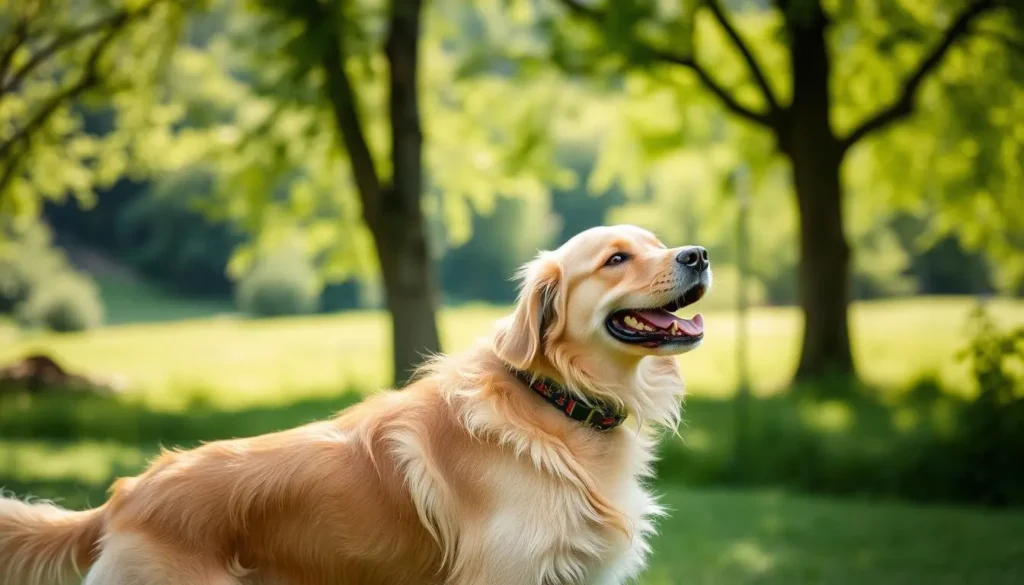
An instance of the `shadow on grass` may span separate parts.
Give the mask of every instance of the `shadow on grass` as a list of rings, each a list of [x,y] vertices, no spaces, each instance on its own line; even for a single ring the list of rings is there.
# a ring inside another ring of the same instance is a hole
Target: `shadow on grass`
[[[919,443],[952,432],[952,418],[960,406],[953,398],[943,397],[921,403],[885,404],[865,394],[857,394],[850,398],[826,400],[788,395],[750,401],[743,429],[738,428],[736,403],[723,400],[687,400],[680,440],[663,441],[658,469],[659,478],[667,481],[703,485],[774,485],[802,491],[844,494],[891,492],[889,464],[901,459]],[[865,466],[879,468],[865,476]]]
[[[798,492],[894,498],[924,502],[953,502],[996,507],[1024,505],[1024,426],[1024,399],[988,406],[983,400],[965,401],[942,391],[936,382],[925,377],[904,394],[863,389],[843,399],[824,399],[797,394],[750,401],[745,425],[738,429],[735,403],[720,401],[687,401],[687,427],[681,431],[682,441],[664,441],[657,473],[661,480],[700,485],[775,486]],[[737,449],[737,437],[745,437],[741,449]]]
[[[305,399],[282,405],[264,405],[234,410],[217,409],[198,400],[180,412],[154,410],[138,402],[85,395],[36,395],[0,396],[0,488],[16,494],[54,500],[73,508],[95,505],[105,500],[107,488],[115,478],[139,474],[146,462],[163,447],[193,447],[203,442],[257,435],[277,431],[328,418],[362,399],[364,395],[353,390],[337,396]],[[50,458],[34,464],[35,457]],[[112,449],[122,456],[109,454]]]
[[[926,383],[897,399],[881,400],[882,393],[861,392],[847,399],[821,399],[793,395],[751,400],[743,432],[738,434],[734,402],[696,398],[687,399],[680,437],[664,436],[656,475],[665,484],[700,486],[723,485],[780,487],[799,492],[892,497],[922,501],[952,501],[999,505],[1021,503],[1023,471],[1000,461],[1024,451],[999,435],[985,433],[965,450],[954,441],[964,404]],[[128,400],[62,396],[7,397],[0,400],[0,440],[22,453],[5,466],[0,451],[0,486],[45,497],[69,497],[77,485],[95,501],[115,475],[130,475],[139,472],[143,461],[164,447],[192,447],[204,441],[259,435],[325,419],[361,399],[364,394],[351,390],[335,397],[309,398],[287,404],[223,410],[198,401],[182,412],[158,411]],[[979,450],[1001,454],[981,465],[975,453]],[[133,456],[101,455],[118,445],[128,449]],[[741,459],[736,448],[736,436],[747,437]],[[109,477],[98,478],[106,467],[88,464],[90,458],[110,467]],[[99,442],[93,450],[75,451],[82,442]],[[65,463],[50,455],[73,450]],[[74,473],[90,480],[63,484]],[[35,456],[55,461],[39,463],[36,471]]]
[[[711,585],[783,585],[840,584],[909,585],[922,583],[952,585],[971,583],[1004,584],[1019,583],[1024,567],[1020,553],[1024,514],[1011,513],[794,496],[772,490],[690,490],[666,487],[663,500],[670,514],[658,522],[660,528],[652,543],[655,552],[642,585],[706,584]]]
[[[307,399],[280,405],[263,405],[240,409],[217,409],[197,399],[181,412],[154,410],[140,403],[127,400],[105,399],[82,395],[42,396],[19,395],[0,398],[0,439],[39,439],[63,441],[97,440],[118,442],[135,445],[148,443],[188,447],[203,441],[252,436],[284,429],[327,418],[362,399],[363,393],[347,391],[339,396]]]

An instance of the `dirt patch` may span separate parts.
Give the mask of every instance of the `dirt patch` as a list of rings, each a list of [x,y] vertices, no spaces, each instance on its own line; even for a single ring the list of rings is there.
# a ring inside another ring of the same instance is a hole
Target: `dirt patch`
[[[109,396],[122,392],[124,383],[114,379],[103,379],[93,376],[71,372],[51,357],[43,353],[29,354],[17,362],[0,369],[0,394],[21,393],[39,394],[48,393],[85,393],[103,396]]]

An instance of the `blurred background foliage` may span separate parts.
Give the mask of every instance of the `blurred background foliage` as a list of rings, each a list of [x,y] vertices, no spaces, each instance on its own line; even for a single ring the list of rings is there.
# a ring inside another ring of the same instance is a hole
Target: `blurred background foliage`
[[[597,31],[553,2],[432,3],[425,9],[422,92],[427,178],[423,201],[445,298],[508,301],[510,268],[588,226],[604,222],[638,222],[670,238],[704,243],[724,266],[734,262],[735,197],[730,174],[742,163],[753,172],[752,269],[770,304],[795,303],[799,226],[789,170],[769,135],[726,114],[692,76],[629,47],[634,29],[659,42],[682,32],[694,33],[694,52],[740,96],[758,97],[740,62],[704,9],[684,19],[678,11],[700,3],[639,4],[616,15]],[[124,10],[139,13],[102,55],[110,62],[102,87],[82,91],[90,98],[62,104],[4,187],[5,217],[45,219],[63,240],[94,249],[178,292],[227,298],[260,249],[297,241],[330,284],[354,278],[372,287],[378,270],[333,123],[316,88],[322,77],[296,38],[301,31],[270,5],[230,2],[188,3],[127,3]],[[1020,292],[1021,173],[1021,59],[1008,40],[1016,33],[1010,11],[994,11],[966,43],[970,50],[952,51],[921,92],[912,118],[855,150],[844,166],[846,228],[855,252],[853,294],[859,298],[915,293]],[[848,128],[897,91],[897,82],[954,12],[936,5],[838,2],[833,8],[835,126]],[[351,75],[358,85],[364,126],[378,166],[388,165],[381,43],[383,5],[350,3]],[[789,92],[780,13],[752,3],[732,16],[762,61],[780,101]],[[25,84],[2,95],[8,123],[17,128],[43,90]],[[90,53],[75,49],[54,66],[72,77]],[[456,265],[475,282],[468,289],[449,272]],[[88,23],[93,14],[84,10],[69,18]],[[375,297],[352,294],[353,308]],[[11,141],[11,152],[29,151]],[[73,24],[46,21],[56,29]]]
[[[511,277],[521,263],[595,224],[635,223],[655,231],[668,245],[706,245],[715,267],[715,292],[697,307],[710,315],[706,347],[682,360],[689,384],[683,441],[667,437],[659,474],[673,502],[747,507],[767,516],[785,508],[805,550],[833,559],[830,574],[772,532],[754,549],[735,539],[685,558],[659,553],[650,584],[704,566],[706,582],[862,582],[895,575],[866,543],[860,556],[814,549],[824,529],[806,518],[829,514],[861,540],[880,532],[927,544],[967,522],[953,512],[909,538],[922,519],[908,512],[905,525],[843,507],[823,512],[804,501],[678,491],[687,486],[767,486],[794,491],[1003,506],[1024,504],[1021,336],[1024,302],[1024,13],[1011,0],[430,0],[0,0],[0,360],[47,352],[73,370],[128,376],[132,391],[114,399],[51,397],[18,391],[14,370],[0,372],[0,484],[80,504],[100,498],[109,476],[136,471],[161,441],[183,444],[273,430],[323,416],[376,388],[402,381],[424,351],[459,350],[484,333],[516,297]],[[916,560],[907,582],[1019,582],[1022,516],[971,545],[961,568],[929,574],[927,555]],[[659,552],[707,534],[681,520],[669,526]],[[751,304],[746,337],[735,331],[740,288]],[[762,530],[737,517],[718,536]],[[742,209],[749,216],[745,247],[737,233]],[[858,528],[851,516],[874,518]]]
[[[741,161],[752,167],[756,183],[755,218],[776,228],[755,231],[754,262],[768,282],[795,266],[793,205],[786,202],[792,185],[770,139],[755,129],[733,123],[689,75],[658,67],[658,59],[628,54],[634,27],[662,42],[680,21],[679,8],[643,3],[609,17],[609,30],[594,31],[567,17],[555,2],[431,3],[424,28],[423,113],[429,181],[423,205],[436,220],[435,255],[475,246],[473,224],[493,214],[499,197],[520,200],[528,213],[501,219],[507,225],[544,213],[549,192],[591,212],[578,225],[561,209],[535,225],[536,241],[526,246],[494,246],[489,253],[521,261],[537,247],[551,246],[595,220],[636,221],[687,240],[709,242],[728,260],[733,205],[727,176]],[[207,245],[172,246],[185,256],[190,248],[233,252],[240,271],[258,240],[279,241],[301,233],[308,254],[320,255],[328,278],[372,277],[373,269],[351,182],[334,139],[334,126],[317,93],[318,73],[292,27],[271,6],[230,2],[188,6],[169,2],[128,3],[123,10],[140,13],[102,56],[112,62],[101,90],[89,89],[92,99],[51,117],[53,147],[38,138],[26,160],[47,173],[20,168],[5,191],[4,206],[15,217],[33,217],[41,201],[60,200],[70,192],[80,206],[46,208],[45,216],[88,243],[124,255],[136,253],[133,237],[148,242],[132,264],[144,265],[162,242],[215,238]],[[871,270],[897,274],[930,250],[985,249],[992,274],[974,289],[1017,287],[1020,186],[1021,59],[1000,38],[1016,33],[1009,11],[993,13],[969,41],[970,51],[953,51],[923,92],[911,120],[860,149],[845,168],[851,211],[848,229],[857,241],[863,278]],[[955,14],[932,5],[838,2],[832,15],[837,53],[834,92],[836,127],[847,127],[898,90],[899,70],[910,69],[938,25]],[[358,83],[366,132],[380,166],[386,164],[381,54],[382,5],[350,3],[351,76]],[[735,17],[772,76],[771,85],[784,98],[787,75],[779,14],[753,4]],[[755,95],[734,53],[703,9],[685,31],[698,31],[696,52],[741,95]],[[10,124],[40,99],[24,84],[2,95]],[[145,233],[146,216],[173,214],[179,233]],[[199,224],[216,233],[224,222],[250,237],[185,232],[189,208]],[[165,178],[126,183],[130,161]],[[68,52],[68,77],[84,66],[78,50]],[[168,272],[204,259],[183,259],[163,265]],[[207,280],[180,275],[171,279],[203,287]],[[94,14],[84,10],[66,18],[88,23]],[[498,284],[481,298],[498,299],[505,286]],[[80,168],[65,158],[81,150]],[[952,232],[960,246],[939,243]],[[46,19],[56,29],[71,25]]]

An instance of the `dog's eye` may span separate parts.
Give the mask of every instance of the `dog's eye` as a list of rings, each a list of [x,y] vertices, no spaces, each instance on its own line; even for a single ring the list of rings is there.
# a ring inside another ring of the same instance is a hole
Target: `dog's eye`
[[[629,259],[629,255],[619,252],[621,253],[616,253],[609,257],[607,261],[605,262],[605,266],[613,266],[618,265],[624,262]]]

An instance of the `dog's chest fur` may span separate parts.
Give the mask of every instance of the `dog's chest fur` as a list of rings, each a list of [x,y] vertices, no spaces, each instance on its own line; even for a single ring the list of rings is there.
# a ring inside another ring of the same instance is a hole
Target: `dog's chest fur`
[[[528,456],[494,466],[485,481],[495,504],[485,523],[480,546],[490,549],[481,556],[498,562],[495,574],[520,576],[522,580],[512,579],[511,583],[558,585],[580,584],[617,585],[635,577],[641,570],[649,550],[647,540],[653,529],[652,519],[661,512],[641,482],[650,456],[640,439],[627,430],[615,439],[624,443],[606,451],[604,461],[575,459],[574,463],[589,477],[581,484],[566,478],[564,471],[540,469],[535,461],[543,447],[535,446]],[[608,507],[619,515],[618,519],[629,530],[629,536],[608,524]]]

